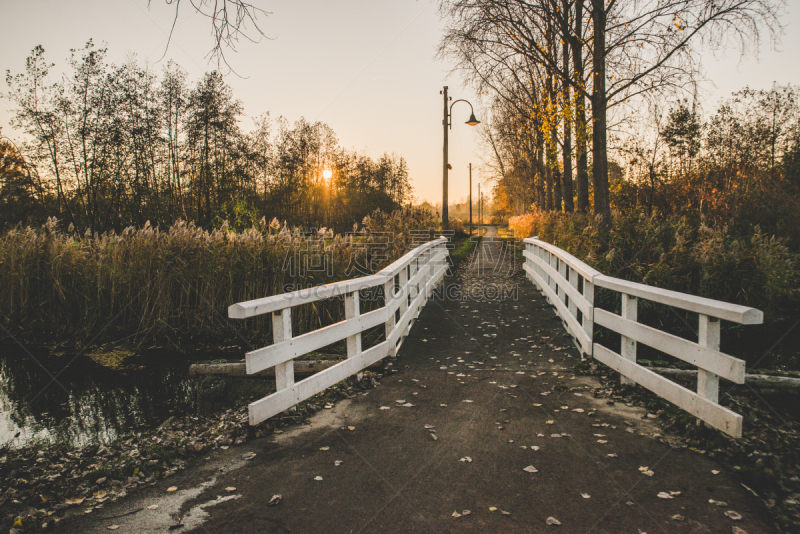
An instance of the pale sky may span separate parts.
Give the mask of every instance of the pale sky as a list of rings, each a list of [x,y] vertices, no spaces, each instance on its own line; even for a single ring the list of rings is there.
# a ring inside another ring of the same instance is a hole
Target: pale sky
[[[225,78],[246,109],[242,129],[251,130],[252,118],[269,111],[273,118],[283,115],[293,122],[301,117],[326,122],[337,134],[341,145],[378,157],[384,152],[395,152],[408,160],[415,196],[420,200],[441,201],[442,129],[442,85],[449,85],[452,99],[465,98],[475,103],[474,95],[461,88],[461,79],[448,75],[449,66],[433,58],[444,24],[439,19],[436,0],[250,0],[273,14],[258,20],[270,40],[263,39],[258,44],[241,41],[236,53],[228,52],[229,63],[245,78],[229,75]],[[90,38],[107,45],[109,63],[121,63],[134,54],[142,64],[147,60],[157,69],[170,58],[187,70],[192,83],[213,67],[205,57],[212,44],[207,20],[191,13],[188,0],[184,0],[173,40],[163,62],[155,64],[162,56],[174,10],[163,0],[153,0],[148,10],[147,0],[28,0],[4,3],[0,34],[0,68],[22,73],[25,59],[36,44],[44,45],[47,60],[56,63],[55,71],[65,67],[70,48],[80,48]],[[750,58],[741,61],[733,50],[719,60],[707,53],[702,62],[713,85],[705,85],[705,112],[712,112],[718,100],[743,87],[768,88],[774,82],[800,84],[800,0],[793,0],[783,20],[787,30],[776,51],[763,46],[758,61]],[[468,195],[468,163],[480,166],[476,131],[463,123],[469,117],[469,105],[456,104],[450,140],[450,202]],[[4,135],[18,137],[9,126],[8,101],[0,101],[0,126]],[[481,171],[473,170],[473,186],[476,191]]]

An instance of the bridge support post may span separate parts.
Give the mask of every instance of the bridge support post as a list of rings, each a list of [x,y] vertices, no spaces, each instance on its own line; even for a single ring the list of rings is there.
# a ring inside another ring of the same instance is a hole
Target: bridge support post
[[[638,311],[637,298],[626,294],[622,294],[622,299],[621,316],[632,321],[637,321]],[[625,336],[621,336],[621,353],[622,357],[632,362],[636,363],[636,354],[637,342],[633,339],[629,338]],[[621,375],[621,385],[633,385],[637,382]]]
[[[285,308],[285,309],[274,312],[272,316],[273,340],[273,344],[277,344],[281,342],[290,340],[292,338],[291,315],[291,308]],[[295,384],[294,375],[294,369],[293,360],[291,360],[275,365],[276,391],[290,387]],[[293,406],[290,410],[295,410]]]
[[[583,314],[582,318],[584,331],[587,335],[589,340],[589,346],[584,348],[584,352],[591,357],[593,353],[593,331],[594,319],[593,314]],[[584,277],[583,290],[583,296],[591,308],[592,312],[594,308],[594,284]]]
[[[359,292],[355,291],[345,295],[345,320],[357,319],[360,315],[360,309]],[[359,356],[362,352],[362,343],[361,334],[360,332],[346,338],[347,354],[347,358],[353,358]],[[360,381],[363,376],[363,372],[359,371],[356,378]]]
[[[699,337],[698,344],[716,351],[720,351],[720,329],[721,323],[718,318],[708,316],[703,314],[699,314]],[[711,401],[716,404],[718,403],[719,385],[719,376],[708,371],[698,368],[698,376],[697,389],[698,395]],[[701,419],[696,420],[699,426],[702,422]]]
[[[395,287],[394,277],[391,277],[384,285],[385,305],[388,311],[395,294]],[[387,341],[389,340],[395,325],[395,313],[392,312],[388,314],[387,320],[385,324],[385,337]],[[388,356],[392,358],[396,358],[396,345],[390,345],[388,348]]]

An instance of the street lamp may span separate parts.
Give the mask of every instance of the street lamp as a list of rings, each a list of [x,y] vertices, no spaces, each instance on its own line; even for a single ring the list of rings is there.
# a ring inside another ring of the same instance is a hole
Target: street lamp
[[[448,99],[448,87],[444,86],[443,91],[439,92],[444,96],[444,107],[443,130],[444,134],[443,153],[443,192],[442,215],[443,228],[448,228],[448,172],[450,168],[448,161],[448,129],[452,129],[451,118],[452,107],[455,103],[463,101],[470,105],[471,110],[471,114],[466,124],[471,126],[475,126],[480,123],[475,116],[472,104],[463,99],[456,100],[448,106],[448,102],[452,99]]]

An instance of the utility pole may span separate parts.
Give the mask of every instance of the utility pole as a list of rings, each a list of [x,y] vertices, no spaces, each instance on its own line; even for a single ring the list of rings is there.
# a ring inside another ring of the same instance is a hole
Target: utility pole
[[[470,162],[469,167],[469,234],[471,237],[473,232],[472,227],[472,167]]]
[[[481,209],[482,205],[481,200],[482,199],[480,189],[480,182],[478,185],[478,190],[479,204],[478,208],[479,222],[479,226],[482,226],[482,214]]]
[[[448,93],[448,86],[444,86],[442,93],[444,101],[443,112],[443,132],[444,136],[443,149],[443,191],[442,214],[442,221],[444,230],[448,228],[448,172],[449,168],[448,157],[448,128],[449,124]]]

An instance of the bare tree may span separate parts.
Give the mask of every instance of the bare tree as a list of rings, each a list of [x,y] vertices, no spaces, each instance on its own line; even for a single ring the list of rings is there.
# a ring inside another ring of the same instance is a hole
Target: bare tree
[[[213,38],[213,45],[207,56],[210,61],[216,61],[218,69],[224,64],[228,69],[233,70],[225,57],[225,49],[235,50],[240,38],[252,42],[258,42],[261,38],[266,36],[260,28],[257,21],[259,15],[268,16],[270,13],[244,0],[164,0],[167,5],[174,6],[175,14],[169,36],[170,41],[176,27],[182,1],[190,3],[190,8],[210,21]],[[149,7],[152,0],[148,0]]]

